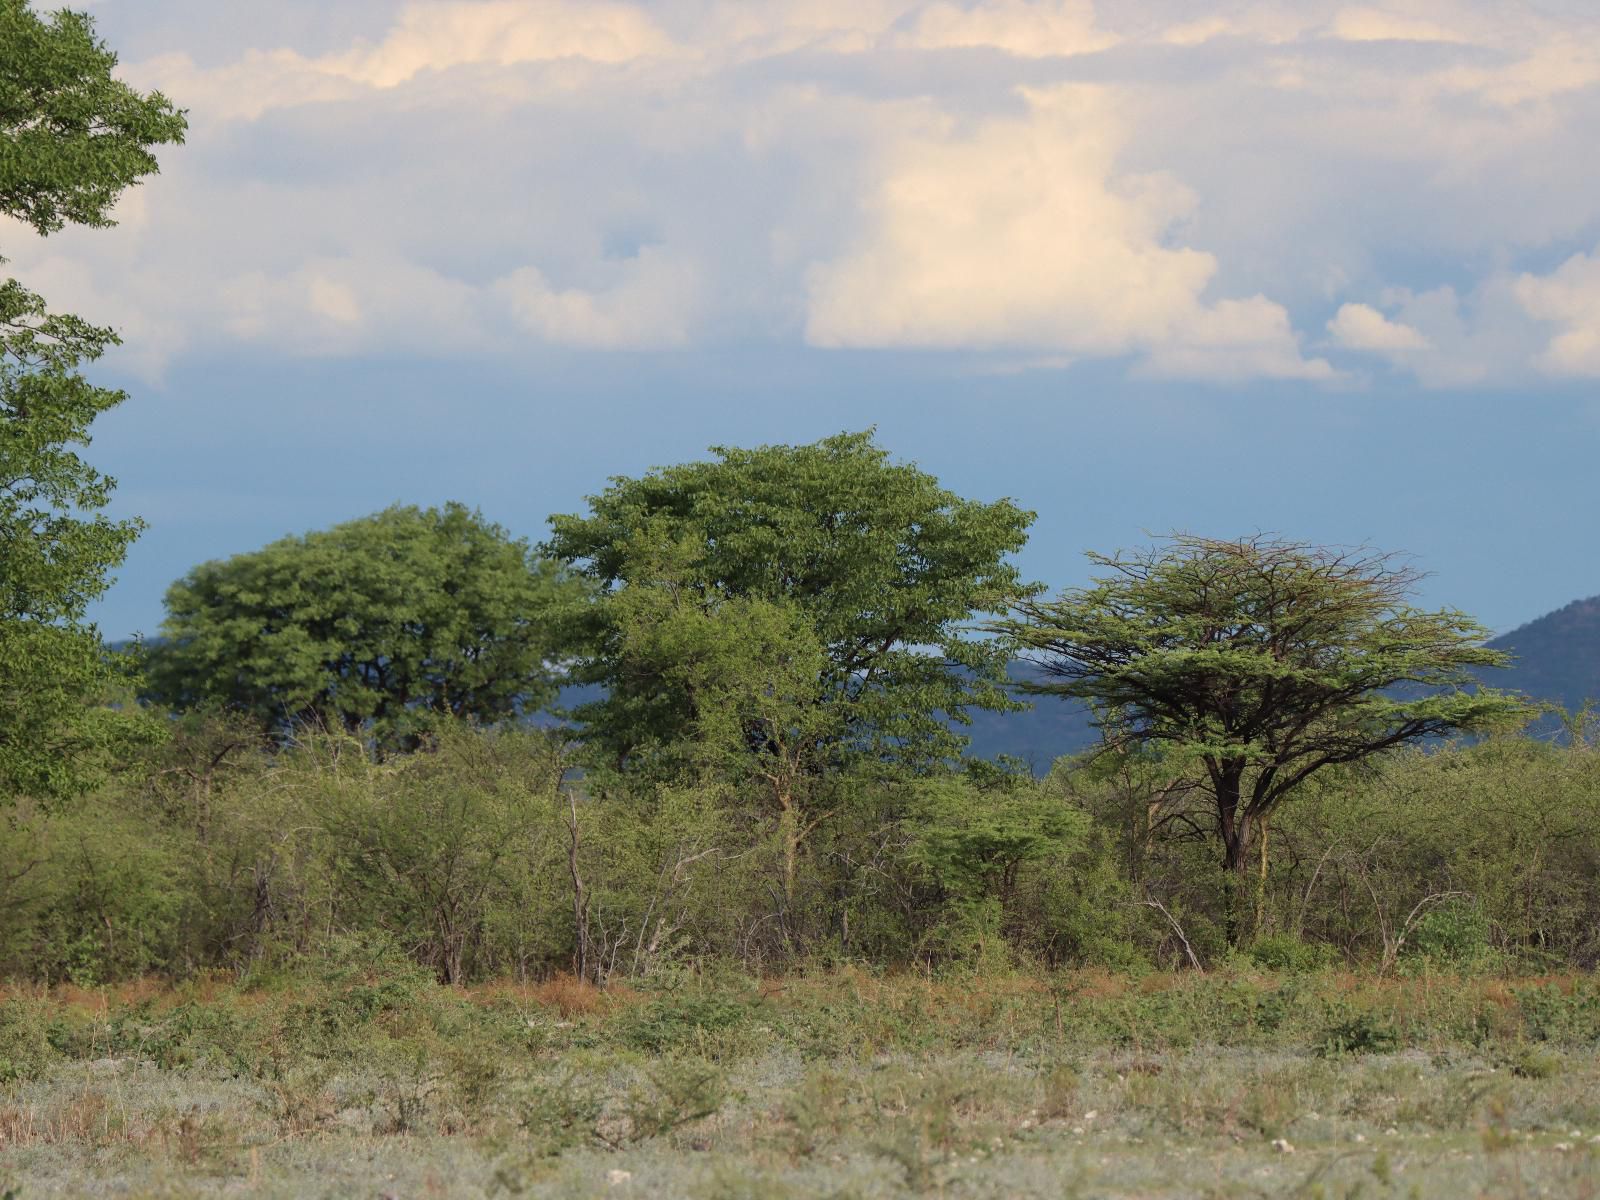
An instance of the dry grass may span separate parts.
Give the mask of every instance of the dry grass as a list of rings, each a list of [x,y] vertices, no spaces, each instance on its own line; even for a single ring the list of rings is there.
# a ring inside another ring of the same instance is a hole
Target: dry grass
[[[41,1070],[0,1090],[0,1194],[14,1186],[23,1200],[49,1196],[537,1196],[956,1197],[1595,1196],[1600,1173],[1600,1084],[1594,980],[1367,979],[1344,975],[1120,978],[1102,973],[940,979],[847,972],[650,990],[598,989],[569,978],[455,991],[405,977],[238,992],[226,984],[23,993],[19,1018],[47,1022],[56,1048]],[[1397,1053],[1327,1055],[1318,1039],[1326,1021],[1401,1031]]]

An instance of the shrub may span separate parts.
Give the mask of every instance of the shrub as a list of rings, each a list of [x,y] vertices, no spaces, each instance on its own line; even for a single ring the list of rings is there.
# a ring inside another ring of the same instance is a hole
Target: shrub
[[[1324,1028],[1315,1050],[1319,1057],[1336,1057],[1349,1054],[1390,1054],[1400,1047],[1401,1038],[1394,1026],[1372,1014],[1363,1013],[1348,1016],[1334,1021]]]
[[[11,1084],[37,1079],[55,1056],[49,1037],[47,1006],[42,1002],[24,998],[13,997],[0,1002],[0,1084]]]

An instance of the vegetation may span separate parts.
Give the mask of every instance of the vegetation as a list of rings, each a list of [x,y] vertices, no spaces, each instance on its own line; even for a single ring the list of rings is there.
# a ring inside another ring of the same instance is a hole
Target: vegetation
[[[1267,539],[1196,539],[1098,561],[1109,577],[1049,603],[1010,564],[1033,517],[1010,500],[965,500],[856,432],[801,446],[714,449],[714,458],[614,480],[582,513],[556,516],[540,550],[463,507],[399,508],[197,568],[170,589],[164,639],[149,651],[148,707],[83,617],[139,527],[102,516],[112,484],[76,456],[94,416],[122,398],[77,373],[115,339],[7,281],[0,297],[0,980],[0,1195],[372,1192],[594,1195],[601,1187],[726,1196],[1163,1194],[1316,1195],[1592,1192],[1600,1098],[1600,754],[1582,717],[1560,745],[1502,730],[1533,711],[1523,700],[1474,686],[1471,672],[1503,662],[1465,615],[1409,607],[1410,574],[1389,559]],[[117,83],[87,18],[0,0],[0,209],[46,234],[69,222],[106,225],[116,195],[156,168],[149,147],[181,139],[183,114]],[[960,727],[1017,708],[1007,671],[1022,646],[1049,672],[1029,690],[1097,702],[1106,742],[1036,778],[1014,761],[972,758]],[[531,718],[568,681],[591,689],[563,724]],[[1254,871],[1254,920],[1241,921],[1238,883]]]
[[[0,1102],[1,1184],[23,1195],[347,1195],[1064,1196],[1194,1195],[1237,1196],[1588,1195],[1600,1149],[1600,1080],[1592,1047],[1600,1031],[1600,995],[1588,977],[1520,987],[1437,974],[1396,981],[1254,972],[1122,979],[1095,972],[886,977],[856,967],[762,982],[732,974],[670,974],[641,990],[597,989],[563,976],[538,985],[441,990],[380,945],[362,943],[302,964],[297,983],[247,987],[206,979],[183,987],[14,993],[0,1004],[0,1069],[12,1072]]]
[[[1479,687],[1471,669],[1506,665],[1506,656],[1482,647],[1488,631],[1458,612],[1421,612],[1404,603],[1416,576],[1386,556],[1321,548],[1257,536],[1233,542],[1179,535],[1165,548],[1114,557],[1090,556],[1109,573],[1092,587],[1071,591],[1057,601],[1020,603],[1017,618],[996,625],[1036,655],[1054,682],[1029,684],[1027,691],[1092,700],[1103,706],[1114,752],[1154,754],[1180,772],[1195,765],[1212,806],[1226,870],[1244,872],[1256,834],[1285,800],[1318,771],[1423,739],[1525,722],[1533,713],[1523,700]]]
[[[151,696],[163,706],[180,711],[212,704],[250,715],[263,729],[286,735],[304,727],[364,730],[382,747],[414,747],[429,723],[441,716],[492,722],[538,709],[555,697],[554,634],[563,608],[580,603],[585,589],[518,539],[458,504],[437,509],[398,507],[321,532],[281,540],[253,553],[199,566],[169,589],[162,640],[147,653]]]
[[[93,419],[125,398],[121,392],[93,386],[78,370],[118,341],[113,331],[56,311],[14,279],[0,281],[0,648],[0,794],[56,795],[84,786],[95,751],[115,741],[121,729],[98,705],[118,676],[86,614],[142,525],[136,520],[112,521],[102,513],[115,483],[78,457]],[[69,224],[108,227],[117,196],[157,169],[150,147],[183,140],[185,118],[159,93],[142,95],[110,77],[116,57],[94,38],[88,17],[65,11],[43,21],[21,0],[0,0],[0,212],[45,236]]]
[[[673,745],[701,733],[710,707],[702,683],[728,703],[766,681],[743,679],[735,664],[716,664],[670,679],[650,653],[696,660],[697,634],[724,641],[717,627],[763,651],[754,658],[795,670],[794,684],[778,688],[794,707],[792,720],[758,716],[746,740],[753,755],[771,755],[778,726],[800,722],[812,773],[862,757],[917,768],[960,751],[941,713],[960,718],[968,707],[1005,709],[1006,646],[966,632],[974,613],[999,611],[1032,592],[1005,557],[1022,547],[1032,516],[1007,500],[985,503],[958,498],[913,465],[891,463],[869,434],[843,434],[812,445],[713,450],[716,460],[663,469],[639,479],[619,479],[591,501],[589,515],[554,515],[547,550],[608,589],[587,615],[575,644],[582,661],[576,678],[606,685],[606,698],[579,713],[589,739],[628,759],[648,745]]]

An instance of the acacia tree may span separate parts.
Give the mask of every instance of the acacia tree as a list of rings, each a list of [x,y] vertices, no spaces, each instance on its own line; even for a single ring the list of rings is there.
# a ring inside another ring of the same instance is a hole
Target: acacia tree
[[[1054,601],[1025,601],[994,628],[1019,642],[1049,678],[1026,686],[1031,693],[1089,700],[1101,706],[1116,749],[1155,748],[1180,766],[1192,766],[1211,808],[1230,880],[1246,869],[1252,843],[1272,812],[1310,776],[1330,765],[1356,762],[1411,742],[1525,719],[1532,709],[1520,698],[1478,686],[1475,670],[1506,665],[1508,656],[1482,646],[1487,631],[1459,611],[1421,611],[1406,603],[1419,576],[1392,555],[1328,548],[1258,536],[1231,541],[1179,535],[1147,551],[1089,558],[1106,572],[1089,587],[1068,591]],[[1230,937],[1237,930],[1230,902]]]
[[[84,751],[102,741],[113,728],[99,702],[117,673],[86,613],[142,526],[135,520],[112,521],[103,514],[115,482],[78,457],[94,418],[125,399],[124,393],[92,385],[78,370],[119,341],[114,333],[75,316],[51,312],[44,300],[13,279],[0,280],[0,792],[60,793],[82,785]],[[186,120],[161,93],[141,94],[111,76],[117,57],[95,38],[88,16],[64,11],[42,20],[24,0],[0,0],[0,212],[47,236],[69,224],[109,227],[115,199],[158,168],[150,147],[182,141]]]
[[[588,745],[627,771],[672,773],[689,761],[714,762],[724,778],[754,782],[771,800],[783,848],[786,899],[791,899],[799,844],[820,816],[810,805],[823,780],[853,766],[899,774],[931,770],[960,754],[965,741],[950,731],[945,714],[962,721],[970,708],[1017,708],[1005,690],[1007,650],[998,640],[974,638],[965,627],[975,613],[997,613],[1033,592],[1006,558],[1023,544],[1032,515],[1007,500],[985,503],[960,498],[913,465],[893,463],[868,433],[842,434],[810,445],[712,449],[716,458],[614,480],[583,515],[554,515],[546,552],[591,578],[601,590],[570,631],[576,678],[603,686],[603,697],[574,711]]]
[[[493,721],[536,709],[552,699],[557,681],[551,641],[560,608],[581,603],[588,589],[472,510],[452,503],[439,510],[397,507],[320,532],[281,540],[255,552],[201,565],[169,588],[161,640],[147,651],[151,697],[179,710],[212,703],[249,713],[266,728],[284,733],[300,723],[368,733],[383,747],[409,747],[437,714]]]

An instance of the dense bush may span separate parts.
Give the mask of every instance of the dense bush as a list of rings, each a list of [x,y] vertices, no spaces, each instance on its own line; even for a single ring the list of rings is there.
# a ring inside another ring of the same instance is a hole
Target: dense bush
[[[1215,847],[1182,808],[1183,790],[1137,766],[1064,762],[1042,782],[983,765],[924,780],[842,775],[817,792],[827,816],[803,842],[792,897],[785,895],[785,843],[770,810],[715,774],[649,784],[591,761],[581,771],[560,732],[444,727],[422,752],[381,757],[344,735],[313,736],[287,747],[266,744],[247,724],[191,715],[161,744],[82,800],[8,809],[0,822],[0,976],[92,986],[154,972],[183,977],[219,968],[258,978],[357,945],[383,945],[442,981],[545,977],[582,966],[588,978],[670,978],[677,969],[719,959],[756,971],[845,962],[923,966],[1094,965],[1133,971],[1235,962],[1245,968],[1302,973],[1344,963],[1400,973],[1591,969],[1600,957],[1600,752],[1517,739],[1402,753],[1377,766],[1328,776],[1275,820],[1257,879],[1252,940],[1230,951],[1223,930],[1225,897]]]

